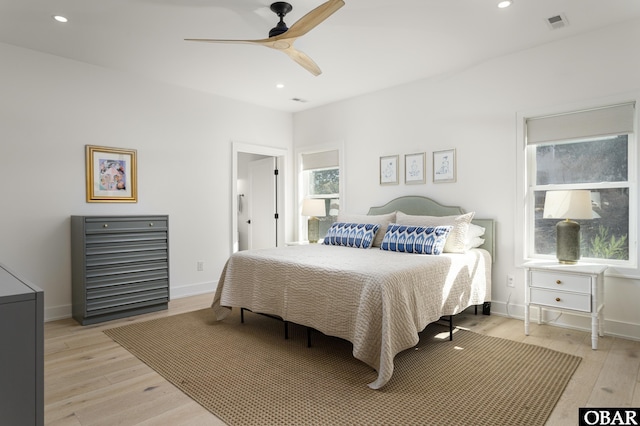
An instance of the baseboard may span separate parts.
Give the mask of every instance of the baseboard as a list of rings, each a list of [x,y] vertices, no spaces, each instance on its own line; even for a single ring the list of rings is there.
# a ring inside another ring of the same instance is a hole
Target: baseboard
[[[47,308],[45,306],[44,313],[44,322],[49,322],[69,318],[71,318],[72,314],[72,304],[67,304],[69,305],[65,305]]]
[[[217,286],[217,282],[204,282],[202,283],[197,283],[174,287],[172,286],[170,289],[170,295],[171,299],[175,299],[198,295],[208,293],[213,293]]]
[[[549,325],[578,330],[591,333],[591,317],[584,315],[574,314],[564,311],[558,311],[550,309],[543,309],[543,322]],[[640,341],[640,324],[633,324],[607,319],[605,310],[604,329],[605,336],[613,336],[631,340]],[[491,314],[501,316],[517,319],[524,321],[524,305],[516,305],[500,302],[492,301],[491,308]],[[532,305],[530,318],[532,323],[536,323],[538,315],[538,307]]]

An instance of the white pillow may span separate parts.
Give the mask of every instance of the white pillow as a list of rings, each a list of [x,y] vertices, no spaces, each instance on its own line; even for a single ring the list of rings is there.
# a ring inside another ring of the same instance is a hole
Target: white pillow
[[[398,211],[396,214],[396,223],[404,225],[425,226],[444,226],[449,225],[454,226],[447,238],[446,243],[444,248],[444,252],[453,253],[461,253],[465,252],[465,239],[469,229],[469,225],[474,216],[475,212],[471,212],[456,216],[426,216],[408,215]]]
[[[478,237],[474,237],[465,241],[465,250],[467,251],[474,248],[477,248],[484,244],[485,240],[482,238]]]
[[[482,237],[485,233],[485,228],[474,224],[470,222],[468,231],[466,236],[468,240],[477,237]]]
[[[382,215],[347,214],[339,214],[336,220],[338,222],[369,224],[376,224],[380,225],[379,231],[377,232],[373,241],[372,247],[380,247],[387,228],[389,224],[395,222],[396,216],[396,212]]]

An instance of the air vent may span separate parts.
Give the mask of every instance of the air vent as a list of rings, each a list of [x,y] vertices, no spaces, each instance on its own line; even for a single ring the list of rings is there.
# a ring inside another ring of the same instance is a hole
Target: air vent
[[[552,30],[560,29],[565,27],[569,25],[569,23],[565,15],[563,14],[557,14],[559,15],[552,16],[546,19],[546,21],[549,26]]]

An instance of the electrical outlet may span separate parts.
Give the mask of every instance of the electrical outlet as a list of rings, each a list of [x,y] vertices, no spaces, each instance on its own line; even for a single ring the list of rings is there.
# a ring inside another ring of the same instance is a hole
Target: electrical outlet
[[[508,275],[507,278],[507,287],[514,287],[514,276],[512,275]]]
[[[198,261],[197,264],[197,271],[202,272],[200,271],[204,271],[204,262],[202,261]]]

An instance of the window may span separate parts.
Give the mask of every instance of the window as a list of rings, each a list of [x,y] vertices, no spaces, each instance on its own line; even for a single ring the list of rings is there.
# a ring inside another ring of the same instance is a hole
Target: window
[[[340,183],[339,150],[324,151],[302,154],[302,169],[300,191],[301,200],[308,198],[324,199],[325,203],[326,216],[317,218],[320,220],[319,227],[319,239],[323,238],[331,225],[336,220],[340,206]],[[306,221],[301,221],[300,231],[300,235],[306,235]]]
[[[581,258],[590,261],[636,267],[636,228],[635,223],[637,199],[637,187],[635,181],[637,163],[634,155],[636,148],[634,129],[635,108],[633,103],[618,105],[550,116],[526,118],[526,185],[529,190],[526,205],[528,244],[525,257],[534,258],[555,257],[556,245],[556,219],[544,219],[542,215],[546,192],[552,190],[567,190],[578,189],[590,191],[592,204],[592,220],[577,220],[581,227]]]

